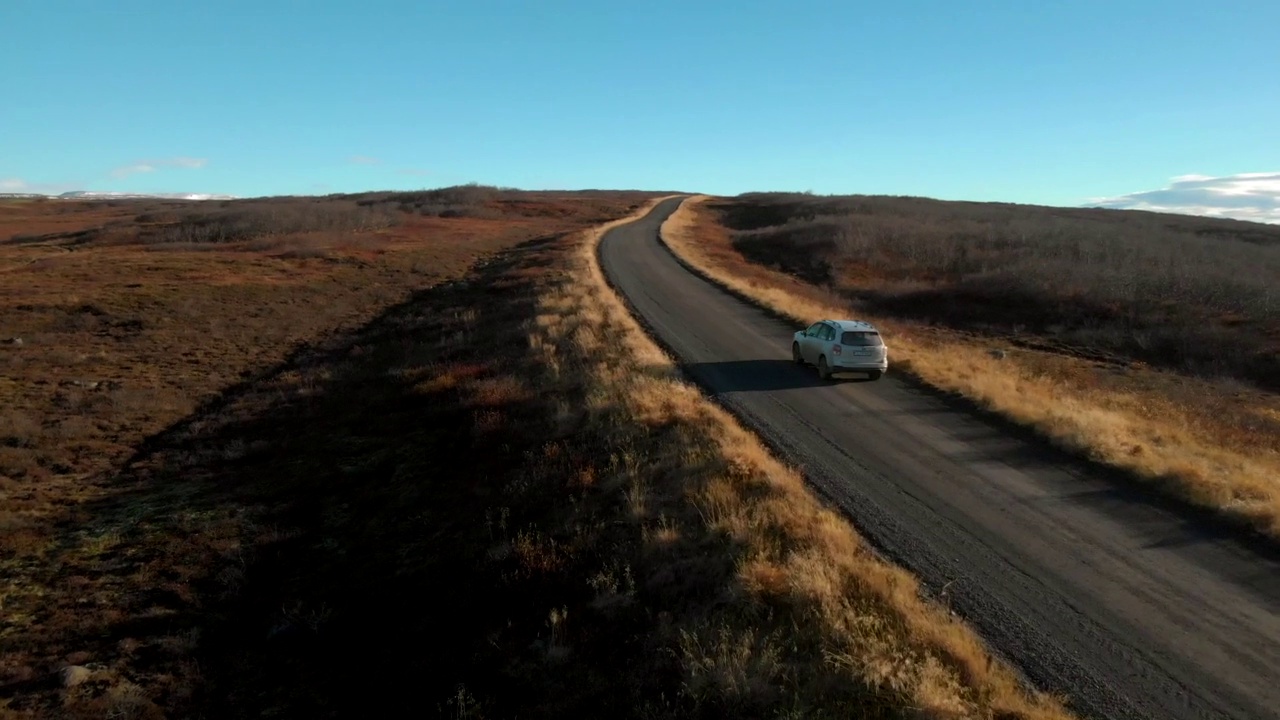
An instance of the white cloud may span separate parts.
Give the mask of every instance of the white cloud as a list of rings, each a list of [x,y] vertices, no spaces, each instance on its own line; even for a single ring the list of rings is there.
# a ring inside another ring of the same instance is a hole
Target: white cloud
[[[1202,175],[1185,175],[1172,178],[1169,186],[1163,189],[1131,193],[1115,197],[1094,199],[1087,205],[1118,209],[1132,209],[1238,219],[1259,222],[1280,224],[1280,172],[1254,172],[1218,177]]]
[[[154,165],[143,163],[133,164],[135,165],[123,166],[112,170],[111,175],[116,178],[124,178],[134,174],[147,173],[152,172],[156,169]]]
[[[0,193],[22,193],[45,194],[55,194],[76,189],[77,185],[73,182],[29,182],[21,178],[0,178]]]
[[[176,167],[190,169],[196,169],[204,167],[207,163],[207,159],[187,157],[175,157],[166,159],[150,160],[142,160],[135,163],[117,168],[111,171],[111,176],[120,179],[136,174],[149,173],[165,167]]]
[[[356,155],[349,158],[349,162],[353,164],[366,165],[373,165],[380,164],[380,159],[372,157]]]

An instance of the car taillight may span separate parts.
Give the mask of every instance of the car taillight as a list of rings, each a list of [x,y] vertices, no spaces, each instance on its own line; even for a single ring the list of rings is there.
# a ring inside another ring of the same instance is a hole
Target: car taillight
[[[842,355],[842,346],[838,344],[832,345],[832,351],[834,355]]]

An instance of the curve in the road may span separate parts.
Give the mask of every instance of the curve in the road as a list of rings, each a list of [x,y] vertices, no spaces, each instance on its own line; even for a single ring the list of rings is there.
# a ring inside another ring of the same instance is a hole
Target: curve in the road
[[[687,374],[803,470],[808,480],[892,560],[909,569],[978,629],[993,647],[1043,689],[1066,694],[1077,713],[1100,718],[1280,718],[1280,564],[1230,540],[1204,531],[1173,509],[1138,503],[1097,469],[1059,460],[1034,443],[1013,437],[996,426],[889,375],[878,382],[819,383],[814,370],[790,363],[790,336],[796,330],[687,271],[657,239],[659,227],[683,199],[663,201],[645,218],[606,233],[599,250],[603,270],[651,333],[676,356]]]

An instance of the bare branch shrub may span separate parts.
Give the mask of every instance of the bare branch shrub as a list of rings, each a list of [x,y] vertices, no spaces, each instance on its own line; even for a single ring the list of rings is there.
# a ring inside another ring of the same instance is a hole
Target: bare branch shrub
[[[144,229],[140,237],[144,242],[161,243],[223,243],[243,241],[278,235],[320,231],[363,232],[378,230],[398,224],[401,213],[386,205],[362,205],[346,200],[288,198],[236,201],[212,210],[198,205],[179,215],[178,221]]]
[[[782,269],[815,284],[830,284],[871,311],[990,332],[1047,331],[1069,342],[1201,374],[1235,376],[1268,386],[1280,384],[1280,349],[1272,339],[1280,328],[1280,228],[1244,222],[1140,212],[934,201],[920,198],[752,193],[720,205],[724,221],[734,232],[734,246],[750,259]]]

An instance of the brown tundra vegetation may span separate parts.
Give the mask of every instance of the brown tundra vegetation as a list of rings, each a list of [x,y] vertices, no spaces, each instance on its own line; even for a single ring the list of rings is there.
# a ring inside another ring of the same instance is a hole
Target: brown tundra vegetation
[[[183,715],[210,664],[193,653],[227,609],[214,600],[244,586],[258,542],[278,542],[296,526],[268,522],[305,472],[320,502],[329,477],[307,457],[287,457],[286,441],[327,444],[358,455],[359,436],[327,434],[323,421],[259,428],[231,438],[213,429],[238,413],[249,422],[251,398],[294,408],[328,392],[310,367],[327,351],[419,292],[465,275],[470,268],[505,249],[570,233],[627,214],[653,195],[645,193],[526,193],[467,185],[421,192],[200,202],[15,200],[0,201],[0,609],[0,716],[148,716],[148,707]],[[238,464],[283,456],[285,464],[273,477],[238,472]],[[64,667],[89,667],[88,681],[64,688],[56,675]],[[304,525],[306,542],[322,542],[324,529]],[[356,411],[369,403],[350,393],[343,398]]]
[[[751,260],[791,272],[814,284],[830,287],[873,314],[1042,343],[1079,355],[1139,361],[1200,377],[1238,379],[1271,390],[1280,390],[1280,226],[1162,214],[976,203],[950,203],[912,198],[807,198],[802,196],[746,195],[723,207],[722,219],[734,233],[733,246]]]

